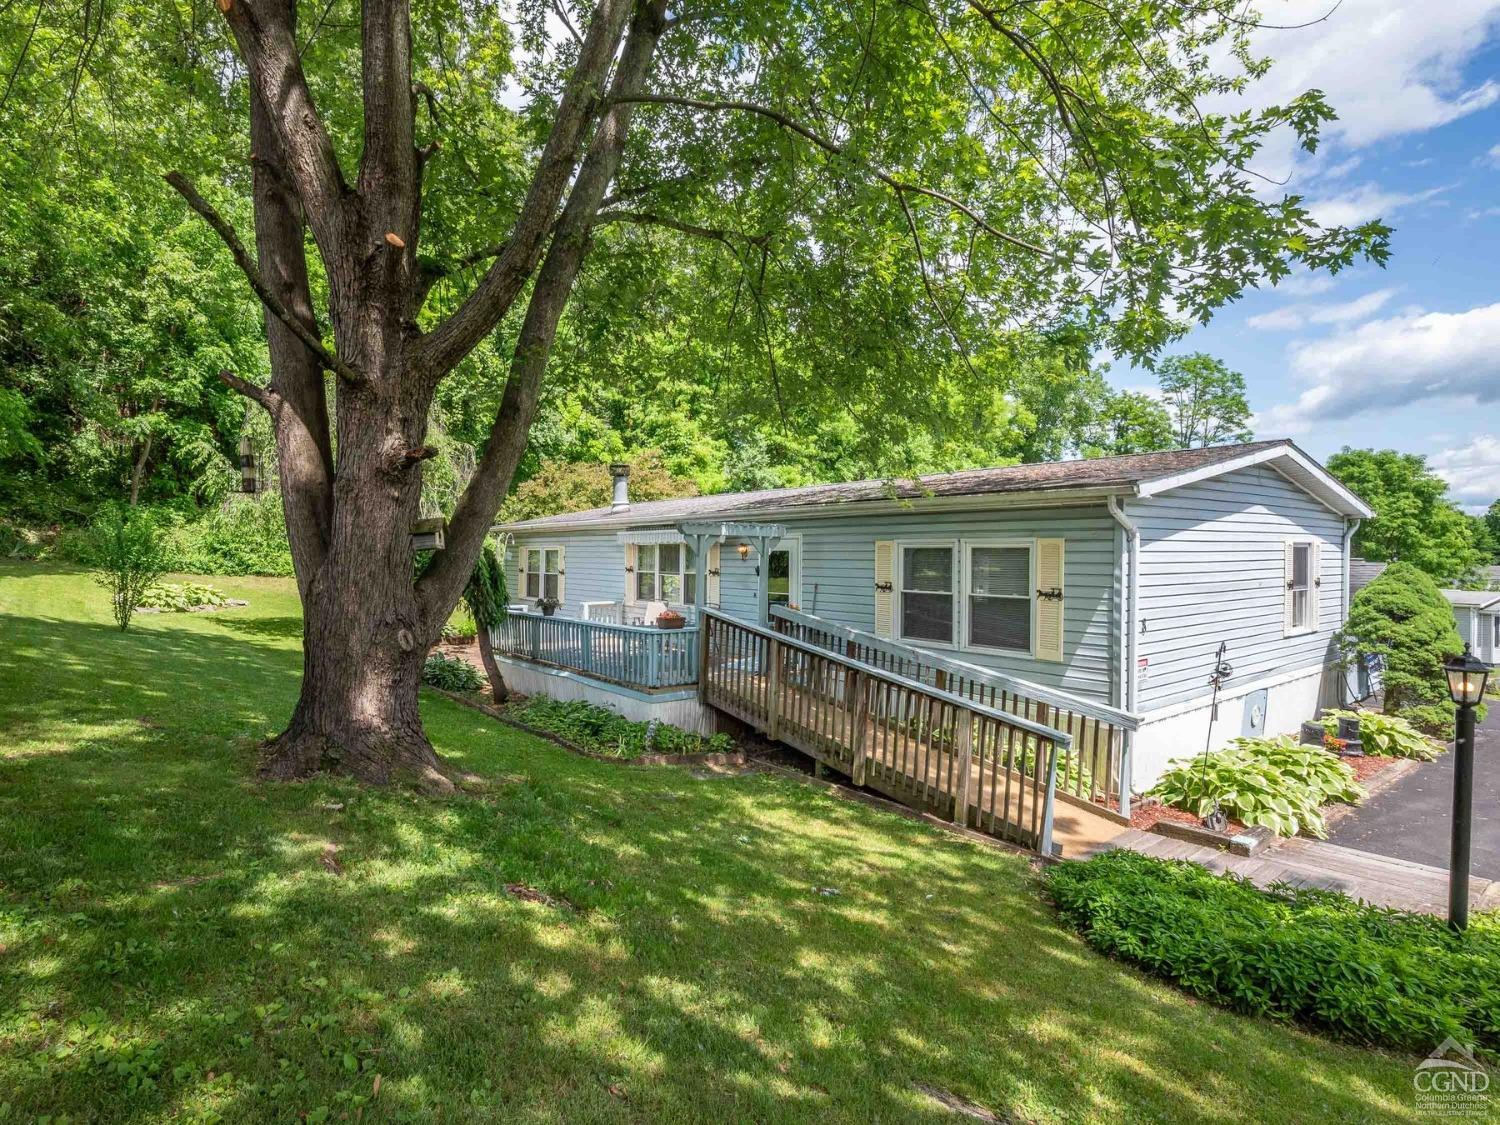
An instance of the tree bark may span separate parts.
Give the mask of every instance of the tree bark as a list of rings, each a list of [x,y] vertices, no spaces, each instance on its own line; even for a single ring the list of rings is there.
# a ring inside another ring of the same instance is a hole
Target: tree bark
[[[497,703],[503,703],[508,700],[510,694],[494,652],[493,645],[487,628],[480,626],[477,637],[481,658],[490,682],[492,698]]]

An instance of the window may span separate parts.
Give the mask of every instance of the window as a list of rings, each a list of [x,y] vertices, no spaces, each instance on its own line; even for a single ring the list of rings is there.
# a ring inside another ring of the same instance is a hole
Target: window
[[[1493,644],[1500,648],[1500,616],[1492,617],[1493,625]]]
[[[937,546],[904,546],[901,552],[900,579],[900,635],[906,639],[931,641],[950,644],[954,642],[955,578],[955,548],[950,545]]]
[[[1312,620],[1313,544],[1309,542],[1295,542],[1291,545],[1290,574],[1288,580],[1288,596],[1290,600],[1289,623],[1292,630],[1310,630],[1315,627]]]
[[[800,603],[800,539],[790,538],[782,541],[781,545],[769,552],[768,561],[768,600],[770,605],[794,608]]]
[[[561,548],[526,548],[523,559],[524,579],[523,598],[536,600],[545,597],[555,599],[560,598]]]
[[[637,548],[636,571],[636,600],[641,602],[656,601],[683,604],[694,604],[696,599],[696,561],[692,547],[684,542],[679,544],[641,545]]]
[[[1029,545],[975,545],[968,548],[967,571],[967,646],[1028,651],[1032,649],[1032,552]]]

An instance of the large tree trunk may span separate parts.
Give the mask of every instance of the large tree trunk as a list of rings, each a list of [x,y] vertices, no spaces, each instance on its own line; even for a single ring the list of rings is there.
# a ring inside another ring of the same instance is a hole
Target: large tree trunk
[[[493,645],[487,628],[481,626],[478,630],[477,639],[482,661],[491,686],[491,693],[495,703],[505,703],[509,698],[510,694],[494,652]]]

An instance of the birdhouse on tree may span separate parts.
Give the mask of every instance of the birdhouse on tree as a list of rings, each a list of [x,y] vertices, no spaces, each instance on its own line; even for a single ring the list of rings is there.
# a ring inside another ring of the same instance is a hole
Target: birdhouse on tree
[[[256,494],[259,490],[259,482],[258,471],[252,443],[248,434],[243,434],[240,440],[239,451],[241,478],[241,492],[248,494]]]
[[[410,534],[410,542],[413,553],[424,551],[435,551],[444,549],[445,522],[442,517],[422,518],[414,524]]]

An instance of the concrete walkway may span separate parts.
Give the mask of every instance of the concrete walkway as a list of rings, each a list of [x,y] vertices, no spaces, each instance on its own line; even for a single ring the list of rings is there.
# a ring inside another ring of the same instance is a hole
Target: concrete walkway
[[[1452,795],[1455,757],[1451,751],[1432,762],[1423,763],[1335,823],[1330,834],[1331,843],[1441,868],[1448,867],[1452,820]],[[1475,789],[1471,871],[1474,876],[1500,881],[1500,702],[1491,701],[1486,718],[1477,732],[1475,758]]]
[[[1254,857],[1244,857],[1149,832],[1128,829],[1109,841],[1104,848],[1126,848],[1159,858],[1191,860],[1215,872],[1232,871],[1265,888],[1277,883],[1339,891],[1365,902],[1398,909],[1437,914],[1447,913],[1448,872],[1444,869],[1352,849],[1327,842],[1296,837],[1276,842]],[[1471,910],[1500,909],[1500,882],[1474,878],[1470,884]]]

